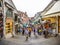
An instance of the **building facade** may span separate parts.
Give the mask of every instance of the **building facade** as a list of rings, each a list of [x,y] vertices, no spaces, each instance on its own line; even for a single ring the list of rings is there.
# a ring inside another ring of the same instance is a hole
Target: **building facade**
[[[16,10],[16,8],[13,2],[11,1],[13,0],[0,0],[0,34],[4,36],[2,37],[8,38],[12,37],[14,34],[14,10]]]
[[[55,33],[58,34],[60,34],[60,17],[59,19],[60,15],[60,6],[59,8],[60,4],[60,0],[52,0],[50,4],[45,8],[41,14],[43,20],[50,20],[51,24],[53,29],[51,30],[55,29]]]
[[[3,26],[3,0],[0,0],[0,36],[2,39],[3,35],[3,29],[4,31]]]
[[[41,23],[48,21],[50,21],[52,28],[53,31],[55,28],[55,33],[58,34],[60,34],[60,6],[59,8],[60,4],[60,0],[52,0],[42,12],[41,11],[39,15],[41,16],[35,16],[34,21],[34,22],[38,22],[39,18]],[[45,21],[42,21],[43,20]]]
[[[27,26],[27,25],[29,22],[29,17],[28,17],[26,12],[23,12],[19,11],[19,15],[21,20],[21,22],[23,25],[23,27]]]
[[[14,27],[15,31],[14,29],[16,35],[18,32],[18,24],[19,26],[18,21],[18,15],[19,15],[17,10],[14,10]]]
[[[41,12],[37,12],[35,15],[33,20],[32,21],[33,24],[35,25],[40,24],[40,21],[41,17],[40,19]]]

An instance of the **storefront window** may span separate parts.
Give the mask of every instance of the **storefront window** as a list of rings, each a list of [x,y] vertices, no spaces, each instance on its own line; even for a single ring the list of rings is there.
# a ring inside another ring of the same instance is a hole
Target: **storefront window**
[[[13,13],[11,9],[8,9],[6,12],[6,16],[9,17],[13,17]]]

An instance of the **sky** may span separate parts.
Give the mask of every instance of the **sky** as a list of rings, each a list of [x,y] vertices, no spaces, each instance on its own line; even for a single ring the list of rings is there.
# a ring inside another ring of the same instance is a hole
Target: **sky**
[[[27,12],[28,17],[34,17],[34,15],[38,12],[42,11],[51,1],[52,0],[13,0],[14,3],[18,11],[19,10],[23,12]]]

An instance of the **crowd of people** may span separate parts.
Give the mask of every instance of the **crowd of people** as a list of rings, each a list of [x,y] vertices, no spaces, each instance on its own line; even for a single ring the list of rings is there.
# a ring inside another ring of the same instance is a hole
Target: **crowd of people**
[[[36,28],[36,26],[30,27],[21,28],[17,31],[19,32],[23,35],[27,36],[26,37],[26,42],[28,39],[28,37],[31,37],[31,33],[33,33],[36,38],[38,34],[38,36],[43,35],[44,35],[44,38],[47,38],[52,36],[53,33],[54,35],[51,24],[48,22],[44,24],[38,24]],[[54,30],[54,32],[55,32],[55,31]]]
[[[50,27],[47,31],[47,29],[43,29],[43,27],[41,26],[37,28],[36,27],[30,28],[32,27],[20,28],[21,29],[17,32],[21,33],[21,34],[26,36],[26,42],[30,36],[31,38],[31,34],[32,32],[34,36],[37,37],[41,35],[44,35],[45,38],[47,38],[49,33],[50,36],[52,33],[52,31]],[[49,31],[48,32],[48,30],[49,30]]]

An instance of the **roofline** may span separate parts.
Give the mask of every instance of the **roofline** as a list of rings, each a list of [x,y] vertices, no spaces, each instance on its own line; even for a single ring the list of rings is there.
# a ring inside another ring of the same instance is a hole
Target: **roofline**
[[[60,0],[53,0],[49,3],[44,10],[42,11],[43,14],[45,12],[46,13],[49,9],[51,9],[51,7],[53,7],[56,2]],[[47,11],[45,12],[45,11]],[[54,2],[54,3],[53,2]]]
[[[49,14],[45,14],[48,15],[60,13],[60,11],[56,12],[54,12]]]

